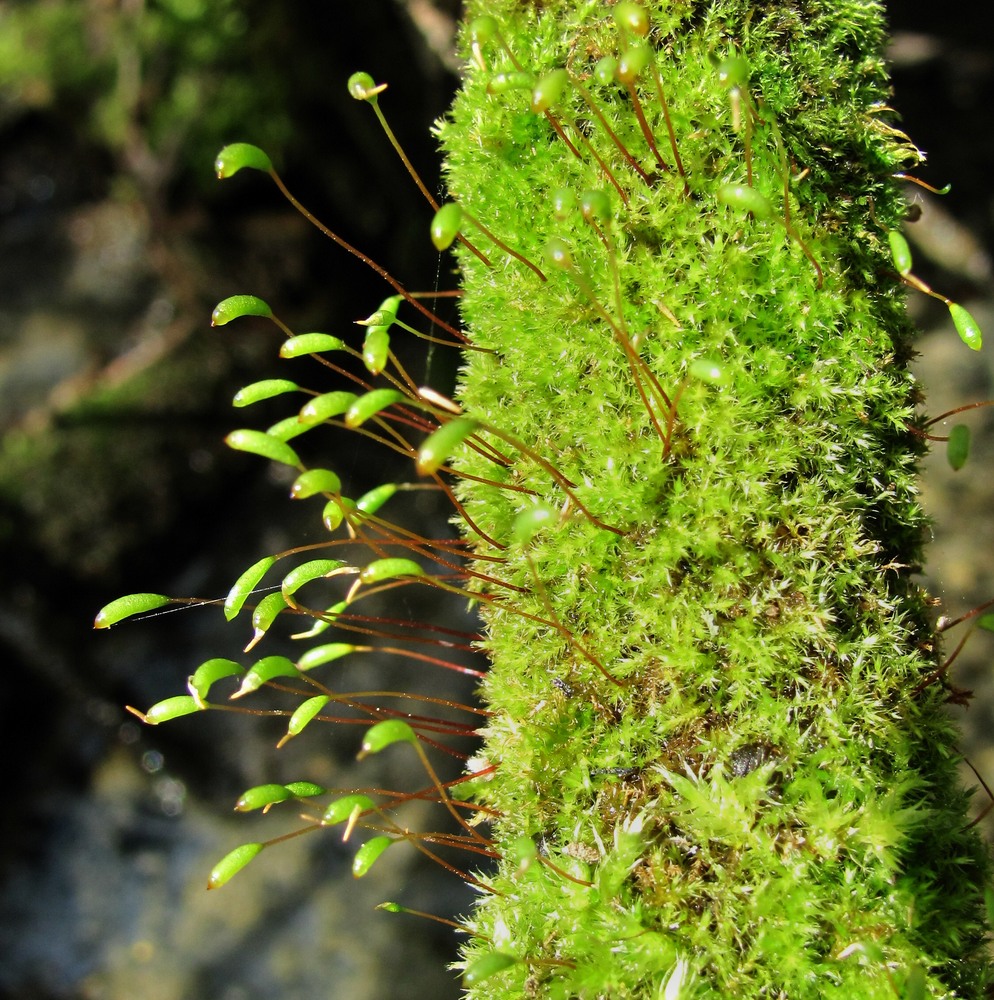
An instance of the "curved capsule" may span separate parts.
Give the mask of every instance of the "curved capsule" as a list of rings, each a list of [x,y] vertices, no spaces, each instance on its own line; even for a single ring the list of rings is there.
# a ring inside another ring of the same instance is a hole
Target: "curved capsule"
[[[228,297],[217,304],[212,312],[211,327],[223,326],[238,318],[246,316],[267,318],[271,318],[273,314],[271,307],[263,299],[243,293]]]
[[[187,684],[188,689],[195,700],[202,704],[206,698],[211,688],[216,682],[225,678],[241,674],[244,668],[235,661],[224,658],[213,658],[202,663],[188,679]]]
[[[594,78],[601,84],[605,86],[615,82],[618,78],[618,60],[612,56],[604,56],[595,64],[593,72]]]
[[[298,418],[300,422],[311,424],[319,423],[345,413],[358,398],[356,394],[348,391],[339,390],[322,394],[313,398],[300,409]]]
[[[374,488],[361,496],[355,503],[356,510],[364,514],[370,515],[374,514],[390,499],[396,494],[398,487],[395,483],[386,483]]]
[[[236,393],[232,401],[233,406],[240,408],[290,392],[299,390],[299,386],[294,382],[283,379],[266,379],[245,386]]]
[[[430,236],[433,244],[439,252],[449,248],[458,236],[460,229],[463,215],[461,207],[457,203],[449,202],[440,207],[433,217],[430,228]]]
[[[649,49],[643,45],[635,45],[623,52],[617,63],[616,76],[621,82],[627,85],[633,85],[641,73],[648,65],[651,57]]]
[[[316,332],[300,334],[290,337],[280,346],[279,357],[286,359],[312,354],[344,350],[346,345],[340,338],[325,333]]]
[[[368,327],[362,348],[362,355],[365,366],[371,374],[376,375],[380,374],[386,366],[389,355],[390,343],[389,327],[385,325],[374,325]]]
[[[252,429],[238,429],[229,433],[225,439],[225,443],[234,450],[250,453],[283,464],[299,468],[302,464],[296,453],[289,445],[275,437],[264,432]]]
[[[301,798],[305,798],[324,794],[328,791],[323,787],[307,781],[289,782],[285,787],[294,797]]]
[[[734,209],[748,213],[760,219],[769,219],[773,214],[773,207],[767,198],[754,188],[744,184],[724,184],[717,190],[717,201]]]
[[[376,808],[374,801],[368,796],[360,793],[353,793],[337,799],[328,805],[321,819],[322,825],[336,825],[364,812],[371,811]]]
[[[979,325],[973,317],[965,308],[954,302],[949,302],[948,307],[955,327],[960,337],[967,346],[973,350],[979,351],[982,346],[982,335]]]
[[[156,703],[144,714],[143,721],[150,725],[157,725],[199,711],[205,710],[206,706],[200,703],[190,695],[181,695],[168,698]]]
[[[464,986],[473,986],[516,964],[519,960],[512,956],[498,951],[489,951],[476,956],[466,967],[462,979]]]
[[[294,663],[284,656],[274,655],[259,659],[247,672],[238,691],[231,695],[232,699],[239,698],[256,690],[268,681],[281,677],[298,677],[299,673]]]
[[[448,421],[430,434],[422,443],[418,450],[416,462],[416,470],[421,475],[434,474],[450,458],[454,450],[468,438],[479,427],[479,422],[472,417],[460,416]]]
[[[513,522],[511,530],[511,537],[514,544],[527,545],[540,530],[556,523],[558,516],[555,510],[549,505],[540,503],[528,508],[517,515]]]
[[[647,35],[649,30],[649,20],[648,15],[644,7],[629,0],[623,0],[614,7],[614,16],[617,26],[624,31],[629,31],[638,36],[643,37]]]
[[[306,432],[316,425],[302,422],[298,414],[278,421],[266,429],[265,434],[280,441],[286,442]]]
[[[262,149],[249,143],[237,142],[225,146],[218,154],[214,163],[215,172],[218,179],[227,179],[243,168],[254,169],[269,173],[274,169],[270,158]]]
[[[389,557],[371,562],[360,571],[360,580],[362,584],[369,585],[381,582],[385,580],[406,576],[423,577],[425,573],[421,566],[413,560],[401,557]]]
[[[392,838],[382,834],[371,838],[359,847],[354,858],[352,866],[352,873],[354,877],[359,878],[367,874],[373,865],[386,850],[396,841]]]
[[[236,874],[256,857],[266,846],[262,843],[251,843],[241,845],[230,852],[215,865],[208,877],[207,889],[215,889],[224,885]]]
[[[394,718],[381,721],[370,728],[365,734],[360,752],[357,756],[357,760],[362,760],[367,756],[378,753],[389,746],[399,742],[417,744],[417,737],[412,727],[401,719]]]
[[[329,532],[333,532],[341,525],[347,514],[351,514],[356,508],[355,501],[345,497],[336,496],[325,504],[322,514],[322,523]]]
[[[906,238],[899,232],[891,229],[888,233],[888,240],[893,261],[899,273],[904,276],[909,274],[913,265],[911,252]]]
[[[276,561],[276,556],[266,556],[254,563],[241,574],[229,591],[224,602],[224,615],[229,622],[236,616],[243,606],[247,598],[258,585],[268,571]]]
[[[579,202],[581,214],[585,220],[606,223],[610,223],[612,215],[610,199],[604,191],[593,189],[581,192]]]
[[[318,695],[305,700],[293,713],[289,721],[287,733],[280,741],[278,746],[282,746],[290,739],[300,734],[306,727],[330,701],[330,697],[326,695]]]
[[[963,424],[958,424],[953,427],[949,433],[946,450],[947,460],[951,468],[955,471],[959,471],[965,464],[969,456],[971,436],[969,427]]]
[[[164,595],[149,593],[136,593],[117,598],[104,606],[96,615],[93,626],[96,629],[108,628],[128,617],[154,610],[170,603],[171,599]]]
[[[357,646],[347,643],[331,643],[315,647],[305,652],[297,661],[297,666],[300,671],[305,672],[324,664],[338,659],[355,651]]]
[[[340,479],[332,470],[317,468],[308,470],[297,477],[291,487],[290,493],[291,499],[303,499],[318,494],[340,494],[342,486]]]
[[[398,390],[386,388],[372,390],[357,398],[348,409],[345,414],[345,424],[350,428],[356,428],[360,426],[366,421],[395,403],[403,401],[408,398]]]
[[[693,378],[714,385],[727,385],[731,380],[731,376],[721,363],[712,359],[704,358],[697,358],[689,365],[688,374]]]
[[[285,576],[281,585],[281,591],[284,597],[289,597],[305,584],[315,580],[329,577],[346,564],[340,560],[320,559],[306,562],[296,567]]]
[[[276,592],[267,595],[261,599],[252,614],[252,623],[254,630],[253,637],[245,651],[252,649],[263,637],[280,613],[288,609],[288,605],[282,592]]]
[[[559,103],[569,82],[568,72],[564,69],[560,68],[549,73],[539,79],[532,90],[531,103],[531,109],[533,113],[542,114]]]
[[[740,56],[732,56],[722,61],[718,67],[718,79],[723,86],[729,89],[741,88],[748,84],[750,73],[749,62]]]
[[[498,94],[513,90],[531,90],[535,84],[534,74],[523,71],[508,71],[496,73],[490,77],[487,87],[487,94]]]
[[[291,791],[286,786],[279,784],[266,784],[260,786],[256,786],[244,792],[237,801],[234,810],[240,812],[253,811],[260,808],[266,811],[274,804],[293,798]]]

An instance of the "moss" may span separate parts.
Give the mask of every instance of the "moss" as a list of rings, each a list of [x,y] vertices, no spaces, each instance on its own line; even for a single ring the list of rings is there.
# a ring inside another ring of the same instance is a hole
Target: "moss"
[[[459,495],[474,524],[494,539],[509,539],[517,516],[540,503],[559,512],[554,524],[528,544],[498,548],[468,529],[497,602],[483,605],[491,669],[482,688],[491,711],[484,756],[499,767],[478,793],[499,815],[493,837],[505,860],[472,921],[479,935],[464,952],[474,996],[625,997],[673,996],[890,997],[896,995],[978,996],[988,976],[981,913],[987,858],[965,817],[967,797],[956,785],[954,740],[937,687],[916,688],[935,669],[936,639],[911,569],[920,564],[924,519],[916,500],[915,384],[906,367],[912,336],[885,235],[900,224],[904,204],[891,174],[914,167],[921,155],[888,123],[881,12],[875,3],[682,2],[654,6],[649,41],[686,178],[679,176],[658,91],[647,71],[635,89],[666,166],[655,164],[628,92],[593,79],[595,62],[627,47],[607,5],[564,1],[525,5],[504,1],[470,6],[500,23],[440,130],[451,196],[547,274],[546,282],[510,258],[489,269],[464,249],[462,314],[473,344],[493,353],[468,353],[458,395],[467,411],[536,449],[563,478],[521,455],[509,470],[468,449],[458,468],[493,483],[463,480]],[[517,66],[538,76],[565,66],[649,177],[643,181],[574,85],[552,113],[579,155],[529,106],[530,90],[487,91],[494,74]],[[556,190],[604,191],[612,213],[599,227],[555,211]],[[733,55],[747,61],[748,78],[736,98],[719,79],[718,64]],[[727,186],[747,186],[773,207],[748,213]],[[504,971],[478,976],[496,952],[516,960]],[[521,837],[538,844],[546,857],[521,863]],[[565,268],[548,259],[549,243],[569,251]]]

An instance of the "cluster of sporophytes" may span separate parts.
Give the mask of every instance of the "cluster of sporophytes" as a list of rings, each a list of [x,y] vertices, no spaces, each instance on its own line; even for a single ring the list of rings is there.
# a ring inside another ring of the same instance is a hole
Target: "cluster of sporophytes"
[[[942,708],[951,695],[928,598],[914,582],[924,525],[914,480],[927,425],[907,363],[915,338],[903,308],[906,284],[936,295],[911,274],[900,182],[922,159],[888,108],[881,9],[869,0],[662,0],[658,3],[490,0],[472,4],[462,38],[468,63],[464,87],[439,130],[449,194],[430,227],[436,247],[453,245],[460,269],[459,326],[446,323],[371,260],[394,292],[366,321],[361,347],[326,333],[293,333],[261,299],[240,295],[217,306],[215,325],[243,315],[269,316],[286,334],[282,356],[314,355],[344,386],[309,389],[281,378],[246,386],[235,405],[303,392],[304,406],[268,430],[236,429],[227,444],[297,469],[293,497],[320,497],[328,539],[259,561],[238,580],[224,604],[229,619],[253,606],[251,651],[280,616],[305,615],[300,658],[209,659],[190,677],[189,690],[142,713],[150,724],[210,708],[218,682],[236,678],[235,699],[268,688],[293,738],[318,721],[368,718],[361,757],[406,742],[425,764],[424,788],[333,793],[306,781],[247,790],[238,808],[302,807],[310,830],[340,824],[358,840],[357,876],[399,840],[445,860],[479,887],[480,901],[464,923],[463,984],[473,998],[981,997],[990,978],[983,946],[988,865],[956,776],[955,734]],[[387,484],[353,501],[331,468],[305,464],[290,440],[330,421],[413,459],[423,481],[450,492],[463,538],[439,541],[386,519],[380,509],[403,485]],[[491,664],[479,682],[483,707],[412,705],[335,689],[333,660],[378,646],[443,669],[456,645],[484,648]],[[423,636],[416,623],[364,613],[364,600],[393,589],[423,585],[465,595],[479,607],[480,634]],[[456,401],[413,382],[389,347],[409,330],[464,349]],[[414,833],[395,814],[410,798],[434,800],[453,817],[450,832]],[[483,740],[459,781],[442,781],[433,762],[450,734]],[[248,166],[280,178],[261,149],[236,143],[217,158],[222,178]],[[101,612],[100,626],[169,603],[165,596],[124,597]],[[219,886],[268,845],[241,845],[210,876]],[[358,73],[349,88],[380,117],[383,86]],[[965,310],[946,300],[965,345],[979,350],[981,334]],[[302,598],[322,582],[342,585],[336,601]],[[281,583],[252,605],[252,594],[278,574]]]

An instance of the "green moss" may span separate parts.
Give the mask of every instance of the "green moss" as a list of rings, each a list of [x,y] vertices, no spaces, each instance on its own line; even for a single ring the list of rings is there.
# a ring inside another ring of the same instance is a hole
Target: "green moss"
[[[500,813],[493,836],[505,860],[472,921],[480,936],[465,949],[468,967],[495,950],[518,960],[471,987],[473,997],[888,997],[911,994],[921,975],[931,996],[978,996],[987,978],[980,911],[987,864],[955,779],[954,735],[941,710],[942,690],[916,687],[936,667],[935,637],[910,569],[920,563],[924,519],[916,500],[915,384],[906,367],[912,336],[886,240],[904,210],[892,173],[913,167],[920,154],[889,124],[880,9],[871,3],[683,2],[654,7],[650,43],[687,180],[678,176],[656,87],[647,73],[636,88],[667,169],[657,169],[625,90],[590,79],[595,61],[624,49],[609,6],[561,1],[535,5],[488,1],[469,12],[496,16],[513,60],[537,76],[563,65],[588,87],[602,115],[653,181],[643,182],[573,87],[553,113],[581,155],[574,155],[546,118],[530,113],[528,90],[487,93],[492,73],[514,68],[499,40],[488,41],[441,131],[451,196],[547,273],[547,282],[496,252],[492,270],[464,250],[462,313],[473,343],[493,353],[467,355],[459,396],[467,411],[534,448],[574,486],[574,498],[544,468],[521,454],[510,470],[469,451],[459,468],[494,482],[463,481],[459,494],[473,522],[494,539],[509,539],[515,517],[540,501],[562,513],[531,545],[498,549],[468,531],[484,568],[509,586],[488,585],[485,700],[492,711],[484,755],[499,767],[480,798]],[[610,197],[614,218],[600,232],[579,216],[556,217],[553,191],[599,189]],[[735,53],[751,67],[737,114],[716,66]],[[751,184],[773,207],[769,219],[725,204],[724,186]],[[522,864],[508,845],[529,837],[551,863]],[[546,257],[552,240],[566,241],[573,264],[558,270]],[[690,374],[701,359],[720,365],[721,385]],[[586,140],[610,168],[610,178],[583,145]]]

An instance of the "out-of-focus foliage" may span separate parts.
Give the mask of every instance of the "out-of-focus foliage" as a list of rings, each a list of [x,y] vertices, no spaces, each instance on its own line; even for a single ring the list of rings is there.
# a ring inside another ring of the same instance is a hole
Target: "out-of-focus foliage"
[[[254,136],[275,147],[284,145],[291,130],[284,108],[288,81],[269,48],[287,13],[278,7],[235,0],[23,0],[0,0],[0,126],[25,110],[37,110],[85,122],[91,138],[125,160],[131,170],[151,182],[167,177],[175,164],[203,175],[202,165],[222,138],[252,122]]]

